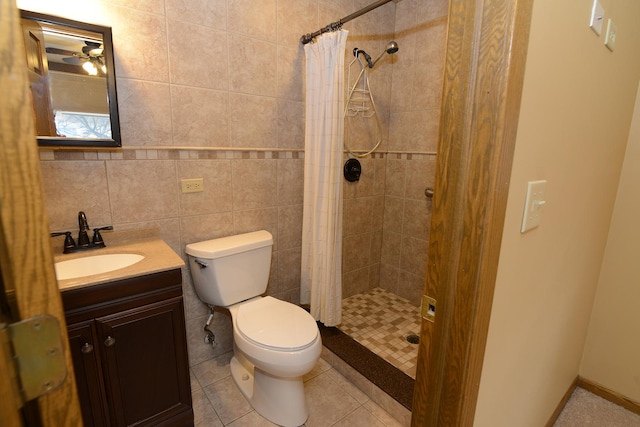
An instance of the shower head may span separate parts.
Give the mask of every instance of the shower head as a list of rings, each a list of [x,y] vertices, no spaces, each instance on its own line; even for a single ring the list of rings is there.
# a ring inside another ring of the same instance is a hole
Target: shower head
[[[399,49],[398,43],[394,41],[390,41],[387,45],[385,50],[388,54],[392,54],[396,53]]]
[[[386,47],[373,62],[369,64],[370,68],[373,68],[378,61],[382,58],[385,53],[392,54],[396,54],[394,53],[398,52],[399,48],[398,44],[394,41],[390,41],[387,45]]]

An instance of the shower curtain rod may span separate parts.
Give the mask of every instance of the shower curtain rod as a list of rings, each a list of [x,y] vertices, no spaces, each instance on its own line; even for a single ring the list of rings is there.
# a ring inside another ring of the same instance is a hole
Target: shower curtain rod
[[[315,37],[327,32],[335,31],[341,28],[343,24],[383,5],[393,0],[378,0],[378,1],[347,16],[335,22],[331,23],[317,31],[313,33],[306,34],[301,37],[301,41],[302,45],[310,43]]]

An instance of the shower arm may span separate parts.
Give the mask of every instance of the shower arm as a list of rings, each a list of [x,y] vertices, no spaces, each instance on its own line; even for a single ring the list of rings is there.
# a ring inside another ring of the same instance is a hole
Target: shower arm
[[[385,54],[385,53],[390,54],[390,55],[395,53],[398,51],[397,44],[395,41],[391,41],[387,46],[378,56],[372,63],[369,68],[373,68],[377,63]],[[391,48],[392,44],[396,47],[395,48]]]
[[[384,55],[384,54],[388,52],[385,50],[383,50],[375,60],[371,63],[370,63],[369,67],[372,68],[376,65],[376,64]]]

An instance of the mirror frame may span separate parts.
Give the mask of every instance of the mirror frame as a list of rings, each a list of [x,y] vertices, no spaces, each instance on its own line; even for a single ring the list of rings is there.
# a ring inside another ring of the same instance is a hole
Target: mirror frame
[[[74,29],[89,31],[102,35],[103,39],[105,64],[107,68],[106,81],[109,106],[108,105],[111,127],[111,139],[91,138],[72,138],[53,136],[37,136],[38,145],[52,147],[60,146],[73,147],[121,147],[121,136],[118,109],[114,59],[111,28],[99,25],[85,23],[64,18],[25,10],[20,10],[20,16],[25,19],[64,26]]]

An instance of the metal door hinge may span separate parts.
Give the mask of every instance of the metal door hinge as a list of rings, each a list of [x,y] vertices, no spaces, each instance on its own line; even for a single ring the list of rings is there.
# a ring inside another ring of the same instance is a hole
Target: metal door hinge
[[[48,315],[41,315],[11,324],[0,324],[0,351],[4,351],[13,360],[13,370],[10,374],[10,378],[17,393],[21,398],[17,406],[22,407],[24,403],[53,391],[62,385],[67,375],[59,324],[55,317]]]
[[[422,299],[421,310],[421,314],[422,318],[428,321],[433,322],[435,321],[436,303],[437,305],[436,299],[423,295]]]

